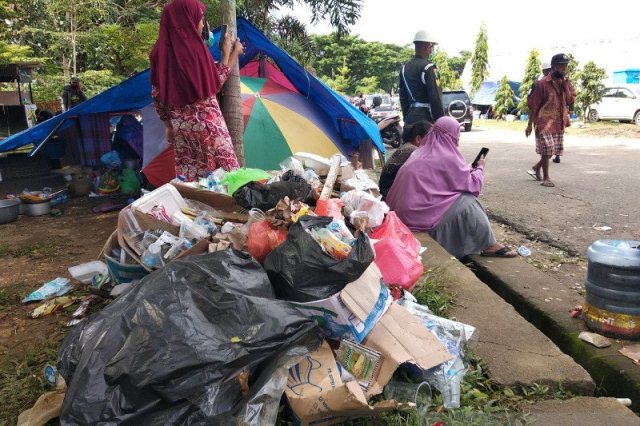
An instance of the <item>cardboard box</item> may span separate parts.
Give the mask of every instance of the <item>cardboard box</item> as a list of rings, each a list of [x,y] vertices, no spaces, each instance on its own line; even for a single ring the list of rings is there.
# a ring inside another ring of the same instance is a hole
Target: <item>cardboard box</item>
[[[361,342],[374,327],[376,323],[383,315],[391,304],[392,298],[387,288],[382,281],[382,276],[377,266],[373,262],[358,280],[348,284],[340,293],[334,295],[329,298],[311,302],[294,304],[317,320],[327,337],[338,340],[346,338]]]
[[[364,340],[362,344],[375,350],[382,354],[382,364],[377,378],[365,394],[369,397],[381,393],[384,387],[389,381],[398,367],[405,363],[411,363],[423,370],[427,370],[453,358],[446,348],[431,331],[429,331],[419,319],[405,308],[395,303],[393,303]]]
[[[145,276],[150,272],[137,262],[131,263],[121,263],[119,259],[114,258],[111,253],[115,248],[119,248],[117,230],[111,234],[111,235],[105,244],[99,257],[103,257],[106,261],[109,272],[112,278],[116,284],[120,284],[143,278]],[[127,255],[126,258],[130,260],[134,260]]]
[[[246,223],[249,217],[248,212],[236,203],[235,199],[228,195],[200,189],[189,186],[179,182],[170,182],[185,199],[199,201],[219,211],[219,218],[235,222]]]
[[[397,406],[392,400],[371,406],[367,403],[367,399],[360,385],[355,381],[343,383],[332,351],[326,341],[319,350],[308,355],[297,365],[289,370],[289,376],[285,393],[296,424],[304,426],[311,425],[330,425],[342,422],[351,417],[372,416],[384,411],[393,409]]]
[[[132,211],[138,223],[143,230],[153,230],[160,229],[164,231],[167,231],[174,235],[179,235],[180,227],[171,223],[164,221],[156,219],[152,216],[146,213],[144,213],[132,207]]]

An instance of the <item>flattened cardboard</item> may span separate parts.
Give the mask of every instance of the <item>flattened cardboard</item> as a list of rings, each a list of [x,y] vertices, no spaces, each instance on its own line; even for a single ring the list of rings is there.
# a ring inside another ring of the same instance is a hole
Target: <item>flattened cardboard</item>
[[[392,401],[387,401],[375,406],[370,406],[360,385],[355,381],[343,383],[333,354],[326,340],[319,350],[308,355],[297,365],[289,370],[289,377],[285,392],[289,405],[296,419],[295,423],[303,426],[314,425],[331,425],[342,422],[351,417],[366,416],[374,415],[382,411],[394,409],[397,405]]]
[[[404,363],[412,363],[423,370],[427,370],[453,358],[436,336],[427,329],[418,318],[411,314],[406,308],[394,303],[388,309],[364,340],[362,344],[375,350],[382,354],[382,364],[377,378],[365,394],[369,397],[380,394],[399,366]]]
[[[372,291],[372,283],[378,283],[382,280],[382,275],[379,269],[375,263],[372,263],[359,278],[346,286],[340,294],[340,298],[347,307],[360,321],[365,322],[371,312],[375,309],[379,296],[378,291]]]
[[[308,315],[318,320],[326,336],[333,339],[349,338],[359,343],[373,328],[375,324],[393,301],[387,288],[381,280],[381,274],[373,262],[359,279],[349,284],[339,293],[328,298],[306,303],[294,303]]]

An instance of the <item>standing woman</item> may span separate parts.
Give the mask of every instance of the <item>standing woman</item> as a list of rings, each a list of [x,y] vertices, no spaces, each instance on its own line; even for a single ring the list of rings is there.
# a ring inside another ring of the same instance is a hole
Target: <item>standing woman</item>
[[[165,125],[167,142],[174,148],[176,175],[190,182],[207,176],[209,172],[221,167],[227,171],[237,169],[239,165],[228,130],[217,101],[216,96],[238,60],[238,56],[244,52],[244,47],[237,38],[232,53],[229,35],[225,36],[222,47],[220,64],[214,61],[201,34],[205,24],[205,7],[199,0],[174,0],[164,7],[161,17],[159,36],[150,54],[152,95],[157,112]]]

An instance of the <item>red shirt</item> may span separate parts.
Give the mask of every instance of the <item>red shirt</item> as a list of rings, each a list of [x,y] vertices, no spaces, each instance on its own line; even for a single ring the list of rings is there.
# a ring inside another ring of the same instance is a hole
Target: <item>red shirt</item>
[[[575,99],[575,90],[569,80],[564,80],[554,79],[550,74],[541,79],[536,83],[530,96],[528,97],[527,104],[534,121],[537,133],[564,133],[564,128],[570,126],[569,115],[567,105],[574,103]]]

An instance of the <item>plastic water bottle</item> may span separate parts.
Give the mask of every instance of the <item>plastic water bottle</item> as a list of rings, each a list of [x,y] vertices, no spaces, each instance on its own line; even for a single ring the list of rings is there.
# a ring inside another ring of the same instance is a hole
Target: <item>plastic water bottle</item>
[[[154,244],[152,244],[144,251],[142,260],[145,265],[151,268],[156,268],[160,267],[162,262],[161,253],[161,246]]]
[[[51,206],[54,206],[65,203],[70,200],[70,198],[67,192],[62,192],[56,196],[52,199],[51,200]]]

